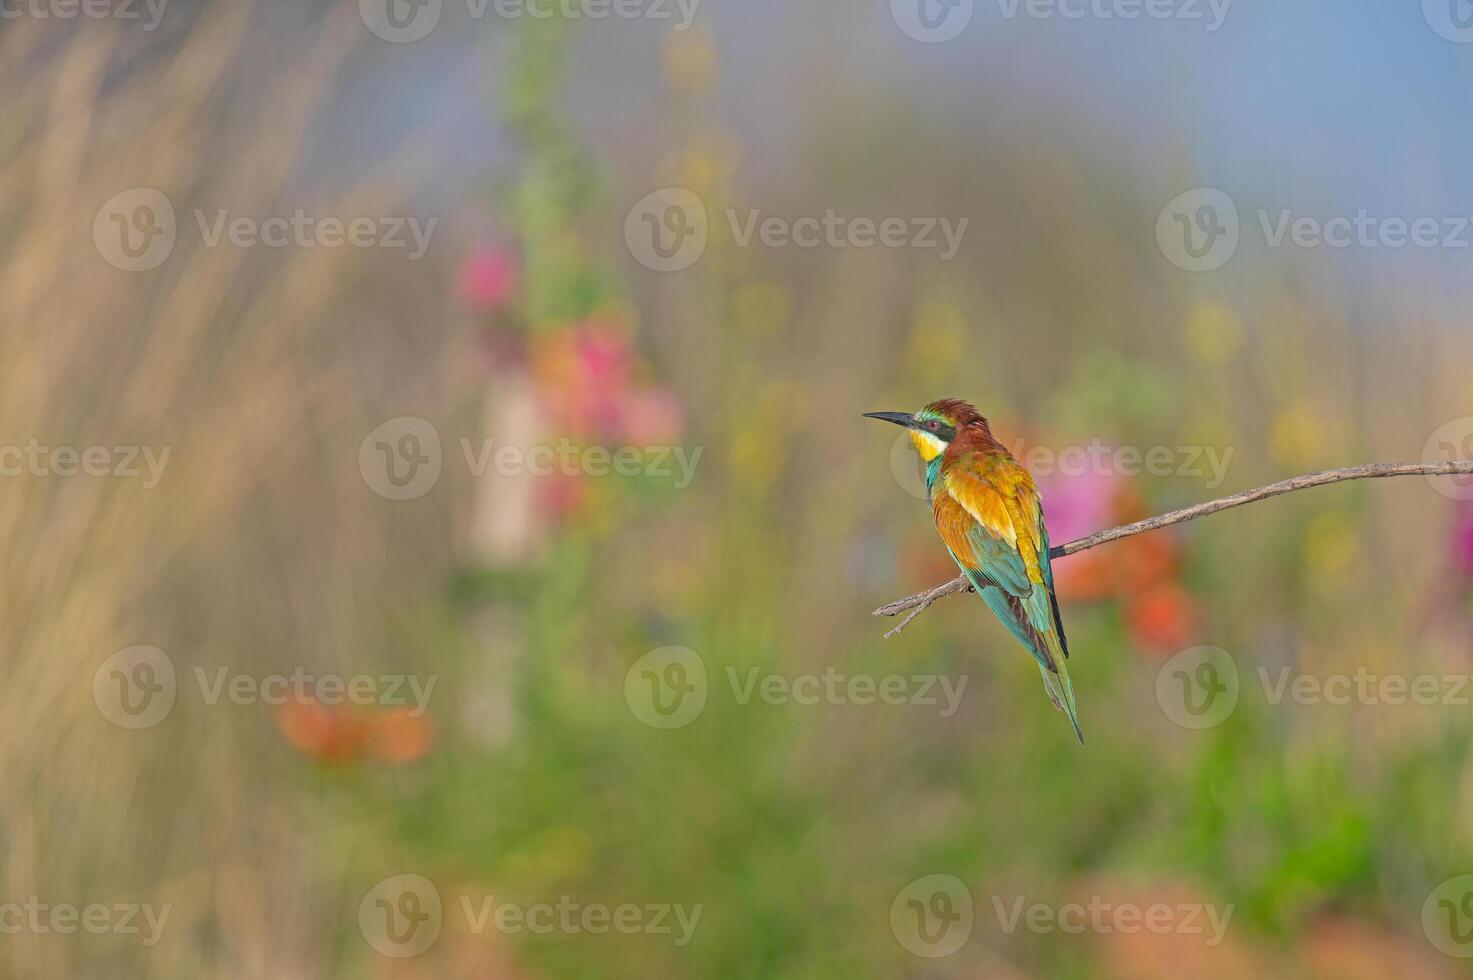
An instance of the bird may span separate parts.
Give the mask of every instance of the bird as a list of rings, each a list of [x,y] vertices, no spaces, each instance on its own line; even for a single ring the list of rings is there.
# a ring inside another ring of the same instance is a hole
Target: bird
[[[971,585],[1010,633],[1029,650],[1038,665],[1046,691],[1054,706],[1066,713],[1080,742],[1084,742],[1068,665],[1069,651],[1051,571],[1049,537],[1042,510],[1042,497],[1031,474],[993,434],[987,419],[971,404],[955,397],[931,402],[917,412],[870,412],[863,415],[904,427],[925,466],[925,483],[935,525],[947,550]]]

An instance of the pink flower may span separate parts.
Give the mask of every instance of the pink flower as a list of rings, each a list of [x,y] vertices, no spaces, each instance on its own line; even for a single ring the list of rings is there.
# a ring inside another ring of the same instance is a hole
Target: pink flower
[[[1042,504],[1051,542],[1058,544],[1077,539],[1111,526],[1114,522],[1117,498],[1122,482],[1118,475],[1097,472],[1091,469],[1076,475],[1064,475],[1056,472],[1039,478],[1038,483],[1042,496]]]
[[[459,272],[457,291],[461,299],[474,311],[483,312],[494,310],[507,302],[514,290],[519,276],[519,266],[513,254],[502,246],[488,245],[474,252],[465,259]]]
[[[557,473],[538,481],[537,490],[538,503],[544,514],[556,525],[566,524],[576,515],[586,500],[588,488],[585,480],[580,476]]]
[[[1455,570],[1473,578],[1473,509],[1464,509],[1452,532],[1451,539],[1451,562]]]
[[[664,389],[647,389],[630,392],[624,399],[622,407],[623,438],[632,444],[647,446],[667,445],[677,439],[683,430],[683,412],[679,402],[674,395]]]
[[[619,431],[623,404],[634,368],[634,356],[624,331],[608,324],[593,322],[540,337],[534,350],[534,364],[543,398],[558,417],[564,431],[572,435],[611,436]]]

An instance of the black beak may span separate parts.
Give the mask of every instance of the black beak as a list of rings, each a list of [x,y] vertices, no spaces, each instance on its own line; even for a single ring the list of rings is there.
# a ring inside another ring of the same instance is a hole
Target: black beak
[[[916,428],[916,423],[912,413],[896,412],[875,412],[873,413],[865,413],[863,417],[883,420],[907,428]]]

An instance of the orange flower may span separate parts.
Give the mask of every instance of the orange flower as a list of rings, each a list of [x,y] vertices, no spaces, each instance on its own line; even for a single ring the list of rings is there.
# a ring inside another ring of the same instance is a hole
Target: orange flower
[[[434,743],[434,728],[427,714],[414,715],[408,707],[399,707],[375,713],[372,718],[372,733],[371,752],[377,760],[393,764],[402,764],[416,761],[428,754]]]
[[[392,764],[413,762],[425,756],[434,744],[434,730],[428,715],[414,716],[408,708],[366,709],[350,705],[324,705],[309,699],[290,701],[280,706],[275,715],[276,727],[288,743],[307,758],[328,765],[343,765],[360,762],[370,756],[377,761]]]
[[[304,755],[324,764],[337,765],[358,761],[365,753],[368,741],[368,732],[362,721],[342,706],[326,706],[310,700],[293,700],[281,705],[275,715],[276,726],[286,741]]]
[[[1115,594],[1119,584],[1116,564],[1111,558],[1107,547],[1103,549],[1097,549],[1054,560],[1052,565],[1059,597],[1062,602],[1085,602],[1102,600]]]
[[[1134,641],[1151,651],[1161,653],[1177,651],[1191,645],[1198,633],[1200,618],[1194,599],[1186,589],[1172,582],[1161,582],[1127,597],[1125,610],[1127,626]]]
[[[1173,580],[1176,576],[1180,547],[1178,541],[1168,532],[1149,532],[1121,542],[1105,546],[1106,549],[1114,549],[1119,584],[1123,590],[1133,593],[1148,589],[1156,584]]]

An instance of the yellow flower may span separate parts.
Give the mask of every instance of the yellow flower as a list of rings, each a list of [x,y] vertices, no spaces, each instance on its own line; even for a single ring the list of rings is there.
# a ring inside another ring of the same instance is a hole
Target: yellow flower
[[[1309,467],[1324,456],[1322,448],[1325,444],[1333,442],[1333,434],[1325,421],[1306,403],[1301,402],[1289,406],[1280,412],[1273,422],[1270,435],[1271,447],[1277,460],[1289,466],[1299,468]]]
[[[1227,307],[1216,303],[1202,302],[1195,306],[1188,318],[1186,334],[1190,350],[1197,359],[1208,365],[1219,366],[1232,359],[1240,349],[1243,337],[1242,324],[1235,312]]]
[[[934,385],[944,380],[962,356],[966,331],[966,319],[956,306],[948,302],[928,301],[917,308],[913,318],[913,328],[905,352],[905,368],[907,375],[926,385]]]
[[[698,92],[708,87],[714,74],[716,55],[715,48],[705,31],[691,30],[668,35],[663,48],[663,65],[666,76],[675,88],[689,92]]]
[[[1304,542],[1304,561],[1311,571],[1325,580],[1338,579],[1350,568],[1360,550],[1358,533],[1353,522],[1341,511],[1324,511],[1315,517],[1307,530]]]
[[[742,332],[754,336],[766,335],[779,331],[785,327],[791,310],[791,298],[786,288],[770,281],[752,281],[738,288],[734,297],[737,325]]]

